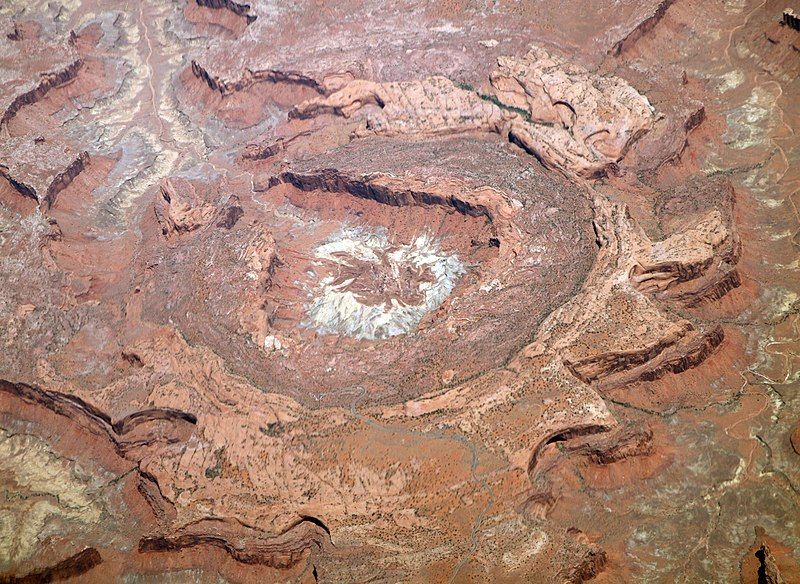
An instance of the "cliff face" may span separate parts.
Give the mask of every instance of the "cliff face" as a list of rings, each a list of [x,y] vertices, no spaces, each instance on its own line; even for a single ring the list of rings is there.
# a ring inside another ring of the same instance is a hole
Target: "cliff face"
[[[0,175],[8,181],[20,195],[31,198],[46,208],[54,204],[59,193],[71,183],[89,165],[89,156],[87,151],[76,152],[70,147],[26,137],[21,139],[11,138],[0,147],[0,153],[8,163],[0,165]]]
[[[774,21],[771,3],[561,1],[484,6],[430,2],[161,0],[126,6],[104,0],[16,3],[0,7],[0,461],[0,580],[307,582],[729,581],[791,582],[796,570],[798,418],[796,401],[797,223],[793,158],[799,117],[792,31]]]

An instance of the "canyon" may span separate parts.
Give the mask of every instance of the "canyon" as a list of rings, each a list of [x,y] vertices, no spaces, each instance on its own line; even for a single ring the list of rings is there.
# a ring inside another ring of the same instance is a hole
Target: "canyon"
[[[800,582],[800,330],[800,194],[800,36],[777,2],[695,0],[492,2],[156,0],[124,5],[106,0],[12,1],[0,6],[0,479],[0,582],[779,582]]]

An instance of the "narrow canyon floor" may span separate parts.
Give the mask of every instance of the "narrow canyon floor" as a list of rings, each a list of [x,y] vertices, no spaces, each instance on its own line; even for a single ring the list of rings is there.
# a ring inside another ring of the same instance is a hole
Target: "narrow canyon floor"
[[[361,1],[279,0],[9,0],[0,8],[0,582],[249,583],[287,582],[800,583],[800,63],[799,3],[745,0]]]

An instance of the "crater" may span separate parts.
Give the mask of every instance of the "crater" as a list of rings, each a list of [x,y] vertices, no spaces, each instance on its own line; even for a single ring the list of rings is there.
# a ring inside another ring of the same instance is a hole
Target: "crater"
[[[145,295],[145,313],[156,322],[175,322],[191,341],[211,345],[239,374],[315,406],[315,396],[337,387],[365,386],[371,399],[401,399],[464,380],[505,364],[535,335],[537,324],[580,286],[596,254],[589,202],[568,182],[530,166],[513,147],[498,140],[460,137],[405,143],[375,137],[355,142],[322,156],[290,162],[279,173],[255,179],[253,185],[195,184],[192,196],[172,193],[173,215],[202,218],[202,225],[165,241],[160,229],[151,231],[165,257],[145,259],[152,266],[152,293]],[[222,220],[202,213],[205,208],[223,209],[234,192],[243,214],[229,230],[215,227]],[[191,298],[176,291],[180,281],[202,281]],[[506,181],[497,186],[498,172]]]

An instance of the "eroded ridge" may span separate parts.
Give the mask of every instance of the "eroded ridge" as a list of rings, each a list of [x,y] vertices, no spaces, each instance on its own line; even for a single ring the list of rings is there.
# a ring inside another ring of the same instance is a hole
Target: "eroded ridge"
[[[175,521],[175,503],[166,498],[156,476],[145,469],[147,459],[160,451],[167,452],[190,437],[197,420],[193,414],[167,408],[154,408],[138,411],[116,421],[95,406],[79,398],[0,379],[1,405],[4,417],[16,411],[35,432],[27,437],[30,448],[34,441],[45,443],[37,435],[73,436],[83,442],[83,450],[72,453],[74,444],[65,445],[63,454],[77,456],[74,465],[87,464],[98,465],[113,478],[113,482],[129,483],[133,476],[132,489],[123,491],[123,503],[109,499],[107,508],[88,499],[96,487],[82,472],[78,466],[61,469],[39,467],[37,456],[57,460],[59,446],[41,447],[41,451],[20,452],[21,444],[9,444],[18,439],[4,431],[0,440],[0,448],[9,449],[11,455],[0,468],[1,473],[16,477],[16,491],[35,500],[48,492],[59,493],[59,488],[72,490],[62,492],[61,509],[53,508],[47,514],[73,524],[73,529],[83,529],[95,537],[94,524],[101,520],[100,508],[116,516],[127,514],[135,527],[120,532],[120,537],[137,541],[139,554],[179,552],[188,548],[219,548],[238,562],[286,570],[306,558],[310,549],[321,550],[330,540],[328,528],[315,517],[302,517],[274,536],[229,520],[209,519],[178,526]],[[23,577],[9,576],[9,581],[47,580],[79,576],[86,573],[102,571],[104,542],[99,542],[45,569],[35,570]],[[24,521],[35,522],[36,509],[19,509],[15,513]],[[13,547],[7,551],[25,560],[20,554],[31,554],[23,547]],[[61,430],[46,430],[42,426],[58,419]],[[46,476],[61,483],[46,485]],[[93,447],[94,458],[85,449],[87,443]],[[17,546],[28,545],[23,537]],[[67,476],[73,484],[64,483]]]
[[[67,187],[88,166],[90,159],[87,151],[76,152],[70,147],[24,136],[20,138],[10,138],[0,145],[0,154],[7,163],[0,162],[0,175],[9,181],[19,194],[37,201],[46,209],[54,204],[59,193]]]
[[[355,80],[329,95],[301,103],[290,112],[290,117],[305,118],[331,112],[349,119],[366,107],[367,111],[361,134],[397,135],[402,134],[440,134],[476,131],[497,132],[527,150],[546,165],[579,176],[599,176],[605,174],[622,158],[629,147],[652,127],[654,111],[648,100],[623,80],[611,77],[600,77],[552,56],[541,48],[533,48],[523,57],[501,57],[490,77],[492,94],[485,94],[442,77],[434,77],[417,81],[383,83]]]
[[[520,237],[519,230],[513,224],[513,217],[519,209],[520,203],[501,191],[491,187],[474,188],[456,180],[429,181],[413,178],[399,179],[390,175],[377,173],[359,176],[353,176],[335,169],[327,169],[317,172],[286,171],[270,179],[270,186],[288,183],[304,191],[345,192],[356,197],[398,207],[413,205],[418,206],[442,206],[466,215],[485,218],[492,227],[492,233],[497,241],[492,244],[504,251],[514,250]]]
[[[8,34],[4,40],[8,49],[7,53],[0,58],[5,66],[3,88],[0,92],[0,130],[6,130],[9,123],[22,107],[35,103],[40,100],[53,89],[64,85],[74,80],[85,63],[75,49],[75,33],[71,32],[65,41],[59,44],[52,43],[51,39],[42,39],[35,35],[22,35],[15,24],[14,32]],[[52,62],[54,58],[56,62],[55,68]]]
[[[661,242],[652,243],[634,220],[625,206],[612,203],[599,195],[594,195],[595,227],[601,249],[600,258],[582,294],[592,294],[591,298],[582,298],[594,308],[571,318],[574,331],[560,337],[559,343],[566,367],[581,380],[588,383],[602,381],[601,387],[659,378],[669,372],[676,373],[701,364],[723,340],[724,334],[720,326],[696,326],[686,320],[672,318],[658,306],[651,295],[677,283],[695,280],[725,253],[722,244],[732,236],[716,214],[689,225]],[[642,277],[647,271],[642,266],[652,265],[651,277]],[[568,303],[563,310],[575,310]],[[544,329],[556,325],[558,318]],[[581,303],[581,294],[574,301]]]
[[[214,9],[222,9],[227,10],[238,16],[243,17],[246,21],[249,25],[257,19],[257,15],[250,13],[251,6],[246,3],[239,3],[232,0],[195,0],[198,5],[201,6]]]
[[[12,2],[0,8],[0,379],[0,430],[0,580],[311,582],[675,581],[793,579],[800,542],[787,518],[797,515],[799,428],[795,401],[798,288],[795,145],[798,37],[771,3],[595,0],[479,5],[472,3],[158,0],[129,7],[105,0]]]
[[[246,89],[256,84],[265,82],[294,84],[310,88],[320,93],[324,91],[323,86],[314,78],[299,72],[294,72],[277,69],[273,69],[254,71],[247,70],[241,78],[233,82],[224,80],[210,75],[197,61],[191,61],[191,69],[194,75],[205,82],[211,89],[218,91],[224,96]]]

